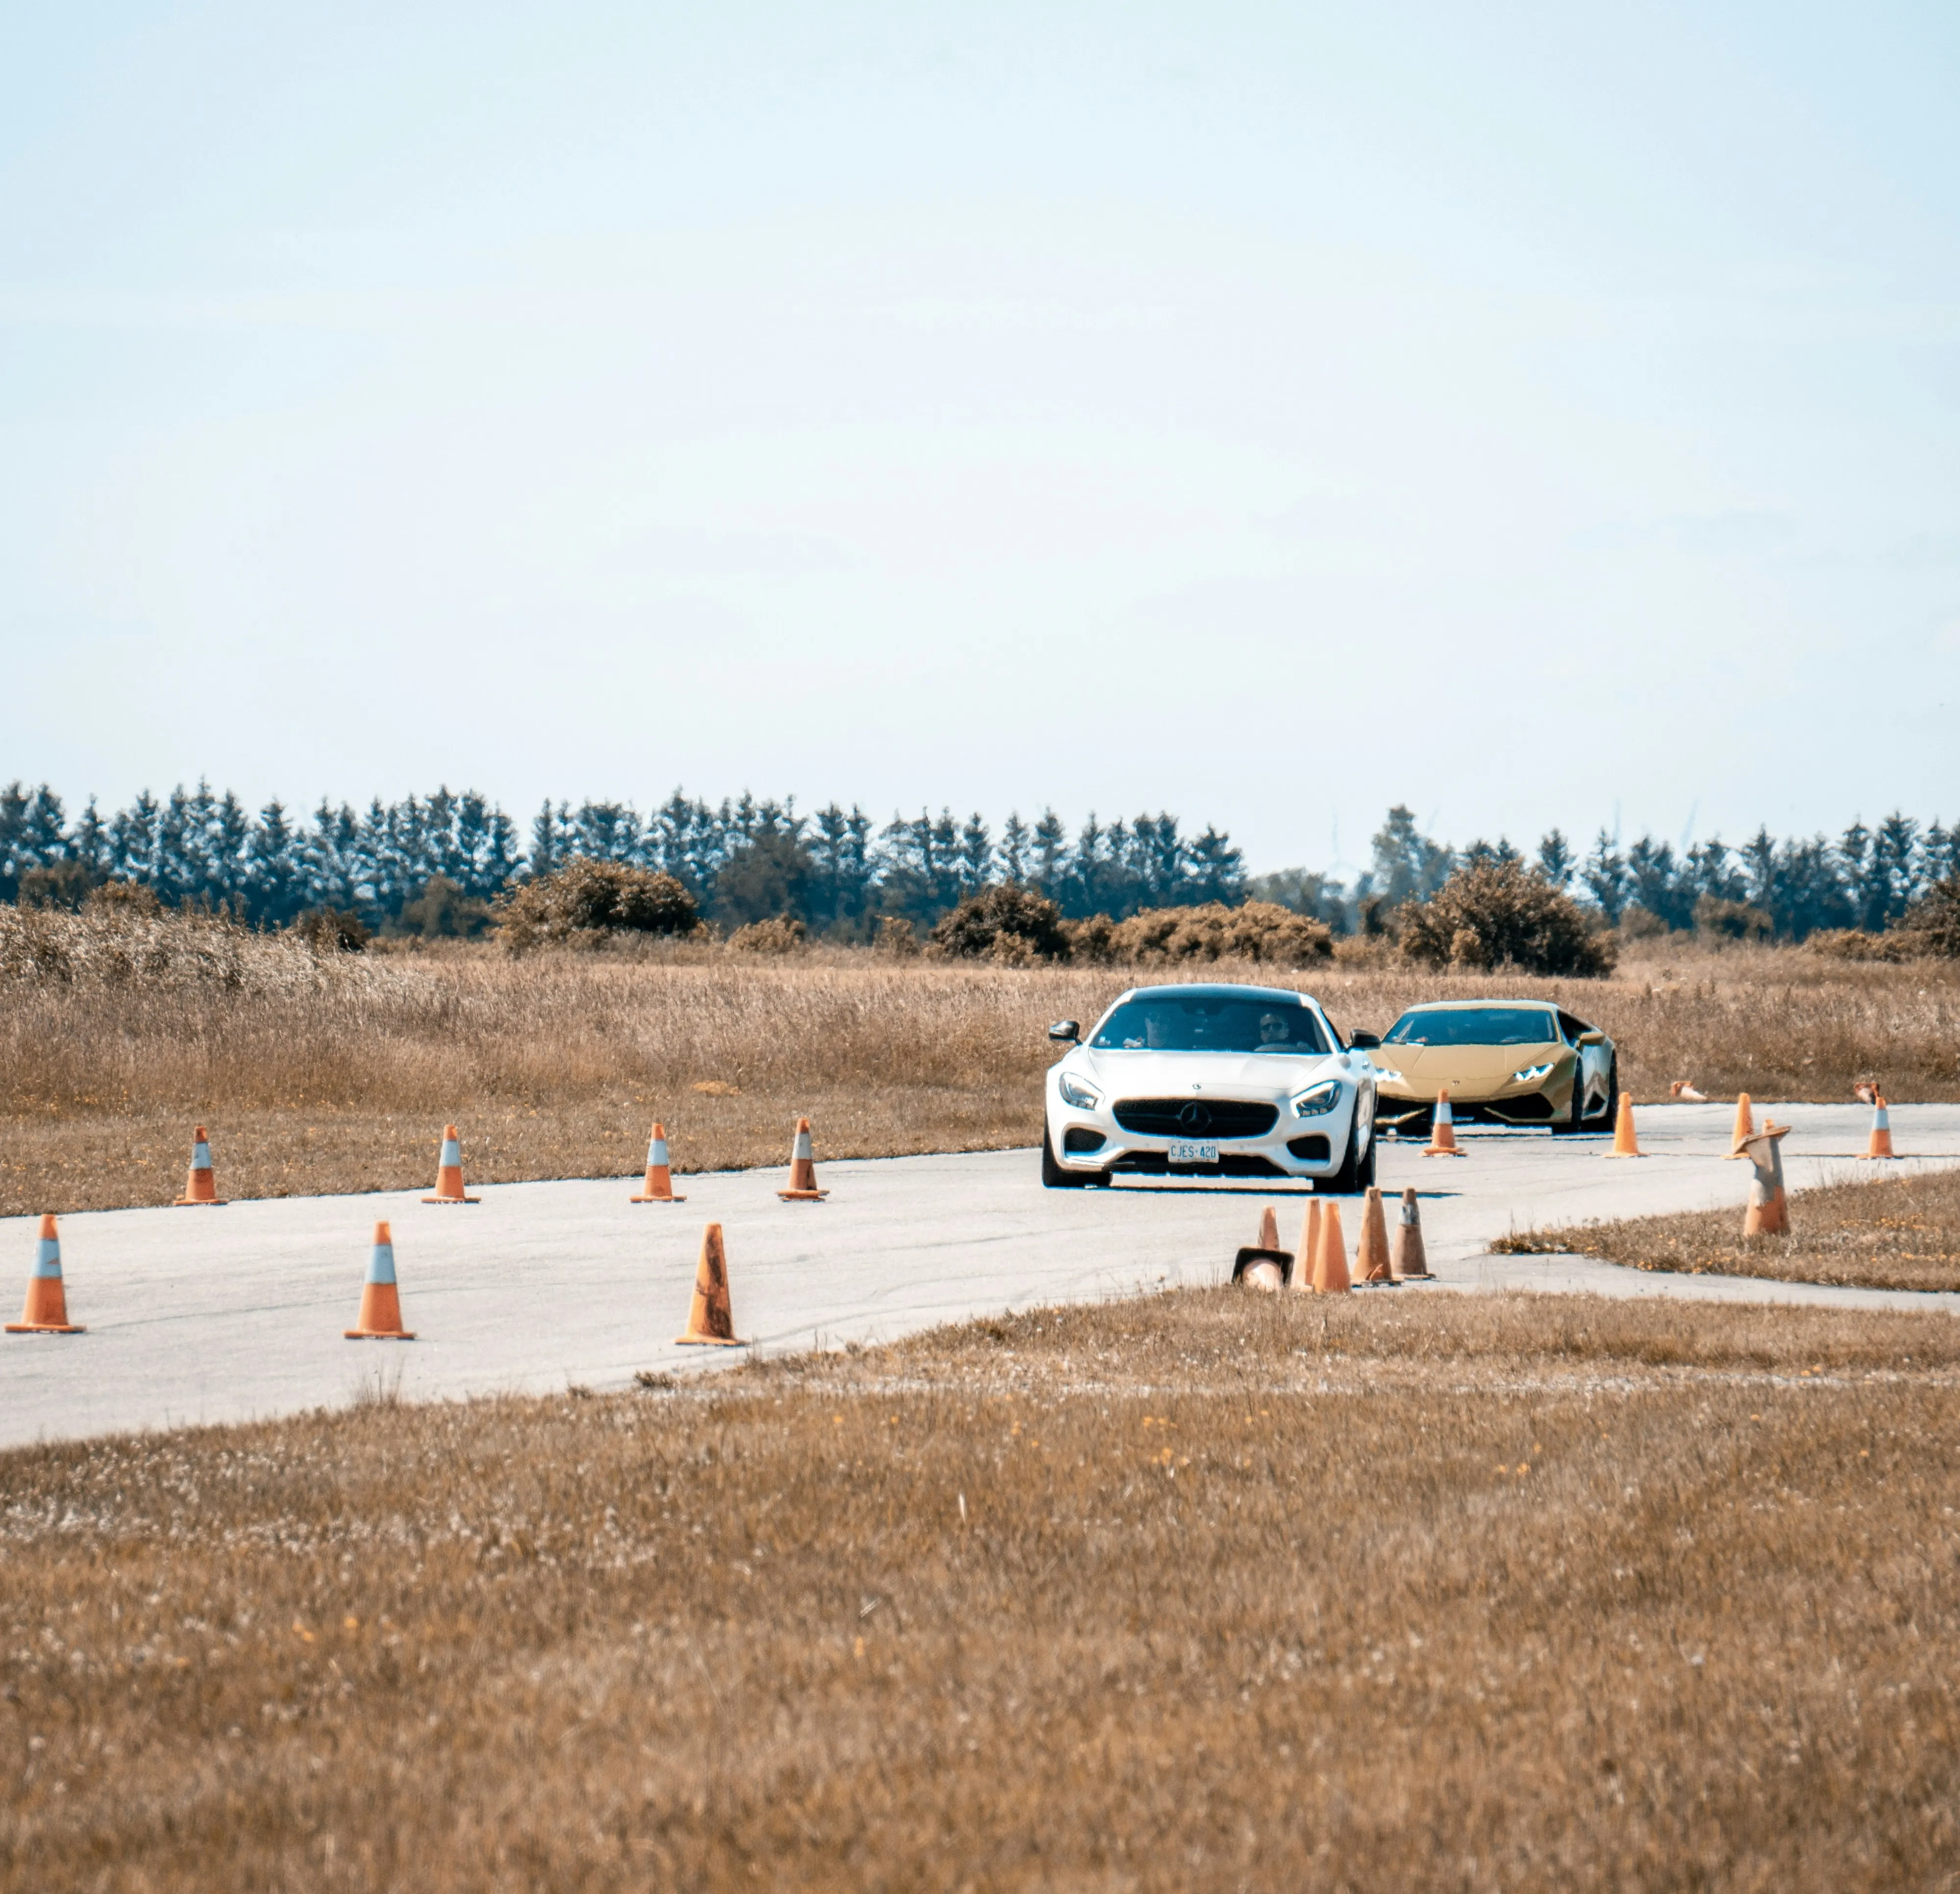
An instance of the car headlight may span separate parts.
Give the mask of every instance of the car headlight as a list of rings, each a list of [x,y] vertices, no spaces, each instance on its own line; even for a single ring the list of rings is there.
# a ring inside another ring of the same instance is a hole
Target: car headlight
[[[1085,1110],[1095,1109],[1099,1104],[1099,1094],[1070,1074],[1063,1074],[1058,1080],[1058,1090],[1062,1098],[1068,1105]]]
[[[1292,1107],[1296,1117],[1306,1118],[1324,1114],[1332,1110],[1340,1100],[1341,1088],[1338,1081],[1327,1080],[1313,1086],[1292,1099]]]
[[[1377,1082],[1389,1082],[1400,1083],[1404,1082],[1404,1075],[1399,1071],[1382,1068],[1377,1069],[1375,1074]]]
[[[1512,1082],[1518,1084],[1533,1084],[1541,1081],[1549,1076],[1554,1070],[1556,1061],[1545,1062],[1516,1071],[1512,1075]]]

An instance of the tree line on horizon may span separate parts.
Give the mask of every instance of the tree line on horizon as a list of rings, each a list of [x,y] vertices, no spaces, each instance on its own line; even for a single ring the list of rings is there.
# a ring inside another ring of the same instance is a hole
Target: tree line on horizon
[[[1297,868],[1253,878],[1252,892],[1323,918],[1337,931],[1382,932],[1405,902],[1428,900],[1458,868],[1479,862],[1517,862],[1592,909],[1603,924],[1640,933],[1701,928],[1732,936],[1799,941],[1818,931],[1851,928],[1878,934],[1895,926],[1931,888],[1960,876],[1960,826],[1920,822],[1896,811],[1873,827],[1856,820],[1838,836],[1774,838],[1764,826],[1739,846],[1713,839],[1677,850],[1647,834],[1626,846],[1603,827],[1584,856],[1557,827],[1548,832],[1531,858],[1503,837],[1454,849],[1421,833],[1411,810],[1397,804],[1372,839],[1370,865],[1350,883]]]
[[[727,927],[779,916],[801,920],[812,931],[866,938],[885,915],[928,927],[967,896],[1004,880],[1042,889],[1071,916],[1123,918],[1142,909],[1242,901],[1246,885],[1241,852],[1214,826],[1192,836],[1168,813],[1102,824],[1093,815],[1073,834],[1051,809],[1031,824],[1012,814],[997,835],[982,815],[896,816],[882,826],[859,807],[831,804],[807,814],[788,801],[743,796],[714,806],[678,791],[646,816],[623,802],[545,803],[522,837],[514,819],[474,791],[371,802],[364,813],[323,800],[309,820],[295,821],[276,800],[254,815],[233,794],[180,787],[162,801],[147,793],[105,817],[92,799],[72,823],[50,787],[0,789],[0,898],[75,904],[92,885],[116,879],[149,887],[166,906],[207,906],[258,927],[286,926],[307,912],[350,912],[373,929],[451,932],[485,924],[495,896],[579,857],[672,874],[708,917]]]
[[[982,888],[1006,881],[1041,890],[1071,919],[1255,898],[1274,901],[1345,934],[1386,931],[1398,908],[1433,896],[1459,867],[1480,861],[1520,862],[1583,902],[1605,925],[1658,929],[1717,925],[1723,931],[1799,941],[1823,928],[1887,929],[1933,885],[1960,874],[1960,829],[1892,813],[1872,829],[1855,821],[1839,837],[1774,838],[1765,828],[1739,846],[1710,839],[1680,850],[1646,835],[1624,847],[1603,829],[1583,855],[1554,827],[1529,858],[1504,838],[1456,848],[1421,833],[1411,810],[1396,804],[1372,839],[1370,864],[1350,881],[1301,868],[1248,877],[1239,849],[1214,826],[1191,836],[1167,813],[1102,824],[1093,814],[1074,835],[1051,809],[1031,824],[1012,814],[997,834],[981,815],[896,816],[882,826],[858,806],[797,812],[794,800],[724,799],[718,807],[677,791],[648,815],[620,802],[546,803],[523,835],[514,818],[474,791],[371,802],[364,813],[326,801],[298,821],[275,800],[254,814],[232,794],[180,787],[161,801],[147,792],[105,817],[92,799],[72,822],[53,790],[13,782],[0,791],[0,898],[74,904],[90,887],[113,878],[148,887],[165,905],[208,906],[259,927],[282,927],[311,912],[352,912],[371,928],[463,932],[488,922],[490,902],[508,889],[580,856],[671,874],[708,917],[728,927],[779,916],[800,920],[813,932],[864,938],[886,915],[928,927]]]

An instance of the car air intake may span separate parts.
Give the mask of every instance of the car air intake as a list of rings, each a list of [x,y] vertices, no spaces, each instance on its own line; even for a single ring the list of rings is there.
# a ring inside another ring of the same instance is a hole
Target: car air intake
[[[1258,1137],[1271,1131],[1278,1119],[1277,1108],[1270,1103],[1186,1097],[1119,1100],[1112,1109],[1118,1123],[1126,1131],[1144,1136],[1210,1141]]]
[[[1313,1132],[1288,1141],[1287,1149],[1292,1156],[1302,1161],[1327,1161],[1332,1154],[1329,1138],[1324,1134]]]
[[[1085,1154],[1100,1149],[1106,1141],[1104,1133],[1086,1128],[1072,1127],[1064,1132],[1063,1148],[1066,1153]]]

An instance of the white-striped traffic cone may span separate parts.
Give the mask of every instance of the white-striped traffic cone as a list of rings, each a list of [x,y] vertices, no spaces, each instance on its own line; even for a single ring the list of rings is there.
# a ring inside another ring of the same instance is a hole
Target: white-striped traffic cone
[[[390,1223],[383,1220],[375,1225],[371,1259],[364,1281],[357,1328],[344,1332],[345,1339],[413,1339],[415,1336],[402,1327]]]
[[[68,1322],[56,1219],[53,1214],[44,1214],[41,1218],[35,1265],[30,1277],[21,1320],[6,1326],[7,1333],[75,1334],[86,1332],[81,1326]]]
[[[223,1202],[216,1196],[213,1167],[205,1127],[199,1125],[195,1128],[192,1153],[184,1195],[176,1201],[177,1205],[218,1205]]]
[[[673,1192],[668,1148],[663,1123],[656,1120],[652,1125],[642,1192],[628,1200],[635,1203],[682,1202],[686,1198]]]
[[[789,1186],[776,1194],[784,1201],[820,1201],[829,1194],[817,1186],[813,1159],[813,1148],[810,1120],[805,1116],[798,1119],[794,1141]]]
[[[466,1195],[462,1172],[460,1136],[457,1125],[452,1123],[444,1126],[439,1157],[438,1175],[434,1193],[422,1200],[425,1204],[476,1204],[481,1199]]]

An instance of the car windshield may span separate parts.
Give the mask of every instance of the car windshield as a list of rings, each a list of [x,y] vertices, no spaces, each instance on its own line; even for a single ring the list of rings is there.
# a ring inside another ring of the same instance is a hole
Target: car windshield
[[[1143,997],[1125,1002],[1113,1011],[1091,1041],[1096,1049],[1321,1055],[1330,1049],[1319,1019],[1309,1007],[1282,1001],[1230,997]]]
[[[1384,1045],[1437,1047],[1532,1045],[1557,1042],[1560,1037],[1551,1014],[1542,1008],[1483,1008],[1414,1010],[1403,1015],[1386,1037]]]

